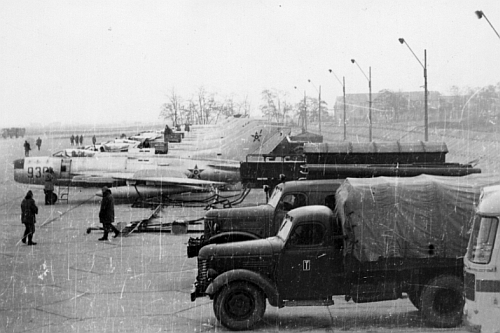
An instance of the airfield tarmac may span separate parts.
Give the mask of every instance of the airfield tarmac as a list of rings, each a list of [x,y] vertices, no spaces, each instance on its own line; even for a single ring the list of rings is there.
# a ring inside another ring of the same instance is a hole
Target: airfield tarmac
[[[169,233],[135,233],[106,242],[96,241],[101,235],[100,231],[85,232],[88,227],[98,225],[99,198],[94,196],[96,189],[72,189],[69,203],[59,202],[53,206],[43,206],[43,189],[39,187],[18,184],[13,181],[13,160],[25,156],[22,147],[25,138],[0,140],[0,153],[3,157],[0,169],[0,180],[2,188],[0,195],[0,265],[0,332],[218,332],[227,330],[217,322],[212,310],[212,302],[207,298],[190,302],[190,290],[196,275],[196,258],[186,258],[186,244],[189,237],[200,235],[195,233],[176,235]],[[437,332],[466,332],[465,327],[450,329],[434,329],[425,326],[416,310],[407,299],[364,304],[346,303],[342,297],[336,297],[334,307],[303,307],[278,309],[268,306],[263,321],[253,330],[260,332]],[[20,221],[20,203],[28,189],[32,189],[39,208],[34,240],[37,246],[26,246],[20,242],[24,227]],[[133,221],[147,218],[152,212],[146,208],[131,208],[130,204],[124,203],[115,206],[116,221]],[[203,209],[183,208],[166,208],[164,212],[169,219],[194,219],[204,215]],[[44,156],[60,147],[67,148],[69,141],[65,138],[45,138],[40,152],[33,150],[32,155]],[[257,203],[263,200],[262,191],[256,190],[247,199],[247,203]]]

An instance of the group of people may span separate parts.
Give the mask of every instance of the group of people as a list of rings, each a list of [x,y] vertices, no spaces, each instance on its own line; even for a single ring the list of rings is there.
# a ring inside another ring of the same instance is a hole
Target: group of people
[[[25,157],[29,157],[29,153],[31,149],[30,143],[26,140],[25,141],[24,145]],[[39,136],[36,141],[36,146],[38,147],[38,151],[40,151],[40,149],[42,142],[42,140]]]
[[[32,246],[38,244],[33,241],[33,236],[35,232],[36,215],[38,214],[38,208],[33,197],[33,193],[30,189],[21,203],[21,221],[25,226],[25,230],[21,241],[26,244]],[[102,198],[99,214],[99,219],[103,226],[104,233],[102,237],[97,240],[104,241],[108,240],[108,236],[109,232],[114,232],[115,239],[121,232],[112,224],[114,221],[114,200],[111,191],[108,187],[104,186],[102,189],[103,200]],[[45,198],[45,205],[51,205],[55,204],[54,195],[53,193],[54,189],[55,175],[53,169],[49,168],[45,175],[45,184],[44,188]]]
[[[71,135],[70,140],[71,145],[82,145],[83,143],[83,135],[77,136],[79,135]]]

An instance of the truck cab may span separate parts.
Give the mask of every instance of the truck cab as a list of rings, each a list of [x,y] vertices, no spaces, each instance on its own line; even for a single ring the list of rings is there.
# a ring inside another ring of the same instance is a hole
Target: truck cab
[[[287,213],[276,236],[256,240],[223,244],[210,244],[201,249],[198,258],[198,274],[191,297],[192,302],[199,297],[208,296],[214,300],[214,309],[216,317],[228,328],[238,330],[250,328],[261,319],[265,310],[266,296],[272,306],[333,305],[332,296],[342,292],[343,260],[342,252],[344,245],[344,240],[338,220],[330,209],[324,206],[309,206],[293,210]],[[237,301],[242,302],[242,306],[234,308],[228,305]]]
[[[207,212],[204,218],[204,234],[199,238],[190,238],[187,249],[188,257],[193,257],[197,255],[200,248],[208,244],[221,243],[265,238],[276,234],[286,213],[295,208],[311,205],[324,205],[334,209],[335,205],[335,193],[338,187],[342,184],[343,180],[320,180],[304,181],[291,181],[278,184],[271,194],[266,204],[256,206],[219,209],[213,209]]]
[[[500,212],[500,185],[485,187],[482,192],[480,202],[477,208],[466,256],[464,260],[465,282],[465,321],[468,326],[482,332],[498,332],[500,325],[500,232],[499,224]]]

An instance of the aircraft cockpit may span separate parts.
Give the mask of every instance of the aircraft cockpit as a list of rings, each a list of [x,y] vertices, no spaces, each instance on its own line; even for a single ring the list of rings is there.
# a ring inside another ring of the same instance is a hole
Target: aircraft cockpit
[[[58,151],[51,156],[56,157],[63,158],[82,157],[91,157],[95,156],[96,152],[94,151],[85,150],[81,149],[64,149],[66,150]]]

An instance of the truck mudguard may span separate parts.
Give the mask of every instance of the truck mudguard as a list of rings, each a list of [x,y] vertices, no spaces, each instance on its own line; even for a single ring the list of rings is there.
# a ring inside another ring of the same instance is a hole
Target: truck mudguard
[[[272,306],[278,306],[279,297],[277,289],[272,281],[265,277],[255,272],[249,270],[241,269],[237,269],[235,270],[228,271],[216,277],[212,283],[208,286],[205,292],[207,294],[212,298],[224,286],[234,281],[247,281],[254,284],[262,289],[269,301]],[[279,307],[283,307],[282,303]]]
[[[215,235],[210,238],[209,241],[210,244],[217,244],[237,241],[248,240],[260,239],[262,238],[252,233],[241,231],[227,231],[229,232],[224,232]]]

